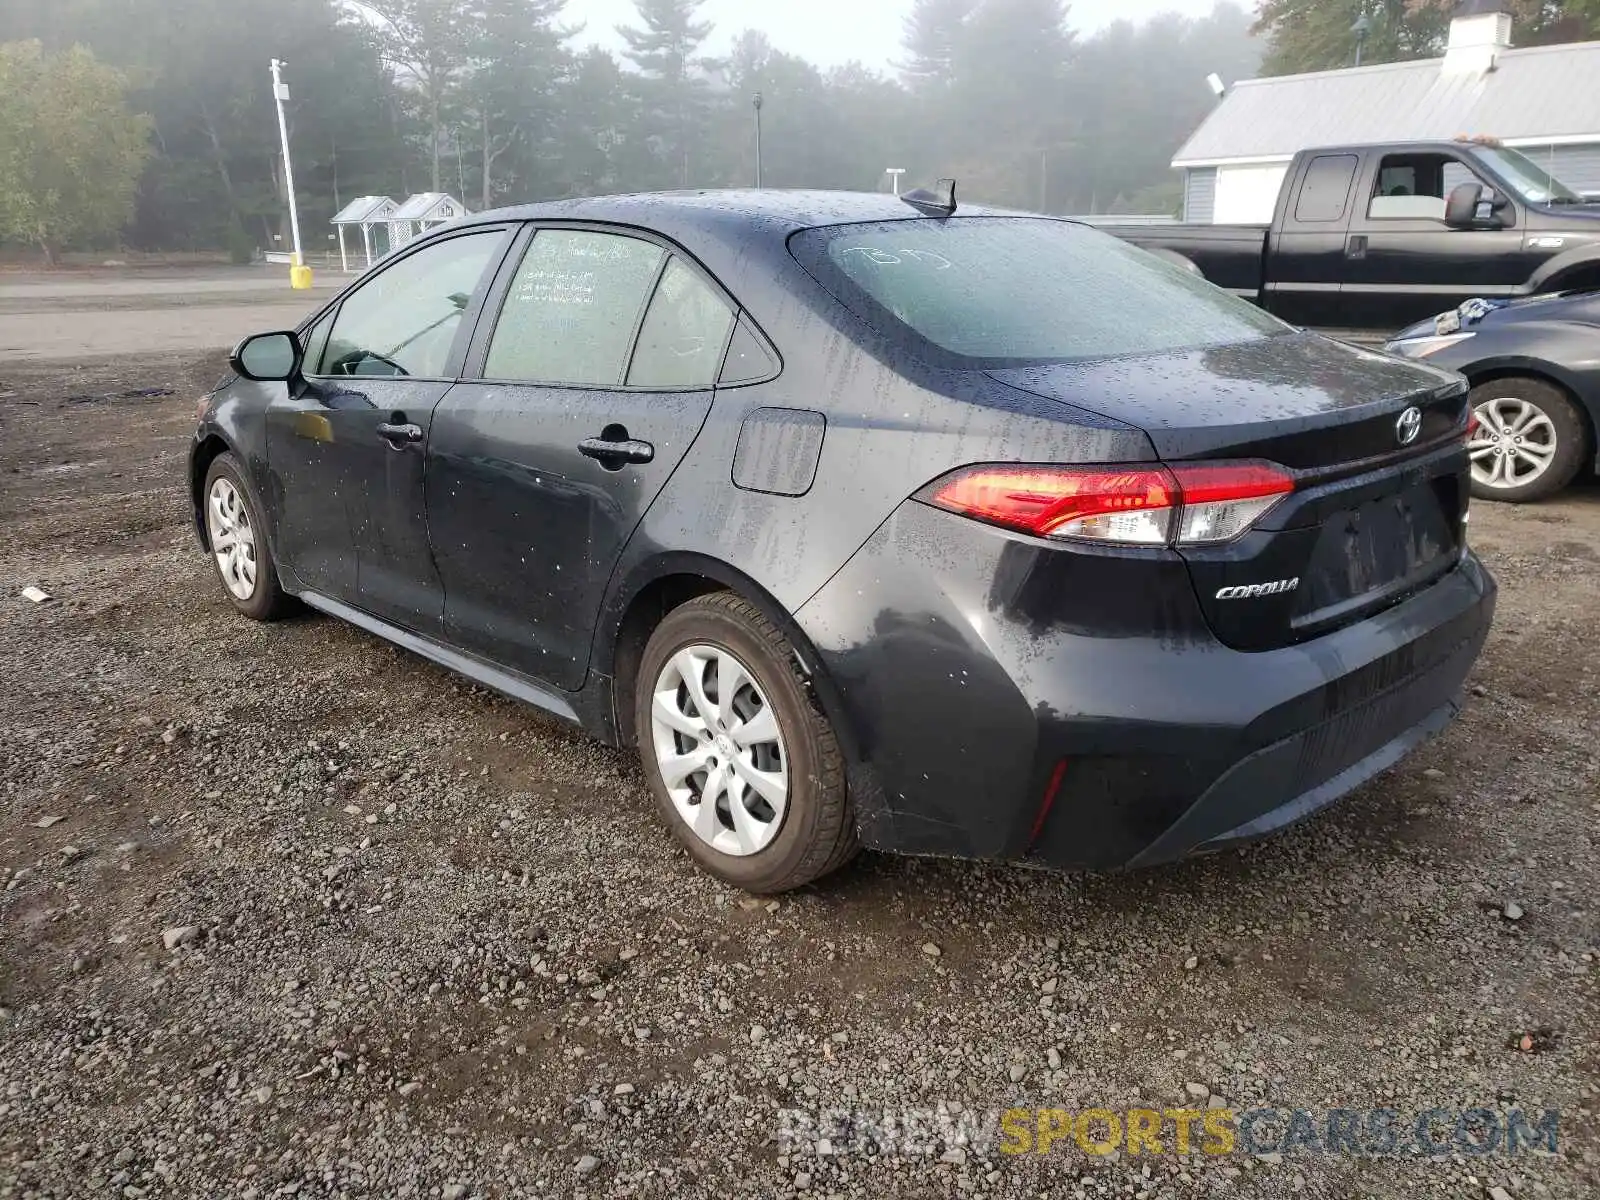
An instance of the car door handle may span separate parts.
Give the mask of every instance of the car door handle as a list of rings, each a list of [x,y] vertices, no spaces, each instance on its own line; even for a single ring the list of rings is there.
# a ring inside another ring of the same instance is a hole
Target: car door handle
[[[1354,259],[1365,259],[1368,247],[1368,237],[1364,235],[1351,235],[1348,240],[1346,254],[1347,258]]]
[[[375,428],[378,436],[388,442],[393,449],[400,449],[409,444],[421,443],[424,437],[424,431],[415,423],[381,423]]]
[[[595,437],[580,441],[578,448],[583,455],[599,460],[603,465],[627,463],[647,463],[653,460],[654,448],[652,444],[644,441],[629,439],[614,440],[602,437]]]

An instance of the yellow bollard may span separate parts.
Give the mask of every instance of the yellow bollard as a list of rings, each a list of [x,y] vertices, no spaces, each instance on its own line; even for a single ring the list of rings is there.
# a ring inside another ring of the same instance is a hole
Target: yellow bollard
[[[299,263],[291,264],[290,276],[291,288],[298,290],[308,289],[312,287],[312,271],[310,267]]]

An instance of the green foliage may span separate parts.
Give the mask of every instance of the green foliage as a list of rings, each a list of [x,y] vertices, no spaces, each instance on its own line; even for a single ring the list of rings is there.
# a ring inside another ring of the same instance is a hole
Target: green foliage
[[[236,265],[245,265],[253,261],[256,248],[255,243],[244,229],[236,225],[229,228],[227,239],[227,245],[230,261]]]
[[[149,116],[148,156],[122,236],[136,248],[286,248],[290,239],[268,59],[283,58],[291,97],[286,107],[304,241],[312,249],[323,246],[331,213],[357,195],[448,190],[472,207],[654,187],[749,185],[755,176],[755,93],[762,93],[763,181],[768,186],[883,188],[885,167],[904,167],[906,187],[954,174],[965,198],[1069,212],[1144,202],[1167,204],[1169,192],[1140,190],[1174,181],[1167,161],[1213,103],[1203,76],[1215,69],[1231,80],[1253,73],[1259,57],[1242,11],[1225,3],[1207,20],[1118,24],[1090,38],[1074,38],[1062,0],[907,0],[905,65],[893,76],[853,64],[824,72],[753,32],[741,34],[721,62],[704,53],[714,32],[698,0],[639,0],[620,55],[577,46],[557,0],[0,0],[0,28],[41,39],[48,53],[82,44],[125,76],[128,106]],[[9,89],[0,111],[17,111]]]
[[[1353,65],[1358,39],[1354,31],[1358,18],[1365,16],[1370,26],[1361,44],[1362,63],[1370,64],[1430,57],[1442,53],[1451,16],[1458,6],[1458,0],[1263,0],[1257,12],[1256,32],[1270,39],[1262,72],[1274,75],[1334,69]],[[1600,37],[1600,0],[1504,0],[1504,8],[1513,15],[1514,44],[1521,46],[1588,40]]]
[[[1255,30],[1269,39],[1269,48],[1263,62],[1263,73],[1277,75],[1348,67],[1354,63],[1358,39],[1353,30],[1359,17],[1365,15],[1371,26],[1361,45],[1363,64],[1372,64],[1423,57],[1439,52],[1450,15],[1446,9],[1417,5],[1408,0],[1264,0],[1258,10]]]
[[[956,77],[956,58],[966,24],[978,0],[913,0],[911,11],[905,21],[903,43],[907,56],[901,69],[912,89],[923,94],[936,94],[950,87]]]
[[[48,56],[39,41],[0,44],[0,235],[41,247],[48,259],[62,246],[115,239],[132,214],[136,188],[147,152],[148,118],[127,111],[125,78],[80,46]]]
[[[1063,105],[1065,133],[1047,157],[1047,207],[1055,211],[1087,213],[1107,211],[1108,206],[1149,186],[1174,180],[1169,164],[1173,154],[1216,103],[1204,77],[1214,71],[1230,82],[1257,74],[1260,47],[1246,35],[1251,17],[1239,7],[1223,4],[1206,18],[1188,21],[1172,18],[1139,25],[1120,21],[1081,44],[1067,80]],[[1129,81],[1129,64],[1139,64],[1137,79]]]
[[[703,0],[635,0],[642,28],[619,26],[618,31],[627,46],[626,55],[640,74],[635,86],[639,100],[640,133],[647,141],[661,168],[653,172],[652,185],[688,187],[694,174],[695,150],[704,137],[709,109],[707,70],[715,65],[699,56],[700,48],[712,31],[712,23],[695,18]]]

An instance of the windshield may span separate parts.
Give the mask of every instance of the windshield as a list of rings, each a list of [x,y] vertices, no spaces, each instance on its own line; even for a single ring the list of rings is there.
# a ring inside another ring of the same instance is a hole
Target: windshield
[[[1478,153],[1486,164],[1500,175],[1505,182],[1526,202],[1536,204],[1571,204],[1584,203],[1584,199],[1518,151],[1502,147],[1480,147]]]
[[[1046,219],[976,217],[945,220],[915,219],[807,230],[791,239],[791,250],[806,269],[879,332],[914,335],[920,342],[972,366],[1087,359],[1188,349],[1251,340],[1287,332],[1289,328],[1253,305],[1205,282],[1197,275],[1086,226]]]

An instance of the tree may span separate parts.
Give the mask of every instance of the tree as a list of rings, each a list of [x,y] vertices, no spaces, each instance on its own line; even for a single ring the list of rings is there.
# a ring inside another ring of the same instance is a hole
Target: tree
[[[1279,75],[1353,66],[1358,40],[1352,31],[1359,17],[1365,16],[1371,26],[1361,44],[1363,63],[1372,64],[1431,56],[1439,51],[1448,22],[1447,10],[1417,6],[1410,0],[1262,0],[1253,31],[1268,38],[1269,46],[1261,68],[1266,75]]]
[[[1256,75],[1262,47],[1249,36],[1250,16],[1234,4],[1220,4],[1210,16],[1197,20],[1167,18],[1142,24],[1118,21],[1079,45],[1065,88],[1062,142],[1042,157],[1044,207],[1060,212],[1138,211],[1138,205],[1151,204],[1150,212],[1168,211],[1165,194],[1146,190],[1173,180],[1169,165],[1173,154],[1216,103],[1204,77],[1214,71],[1229,81]],[[1137,64],[1137,77],[1130,79],[1130,65]]]
[[[527,181],[537,170],[539,157],[553,141],[557,115],[556,90],[566,65],[562,42],[580,31],[555,24],[566,0],[473,0],[463,26],[466,63],[460,87],[468,129],[461,134],[474,140],[479,152],[481,205],[490,208],[496,195],[495,167],[507,155],[518,161],[513,176]]]
[[[553,177],[546,196],[569,197],[618,190],[635,174],[634,160],[642,151],[632,134],[636,124],[635,105],[624,70],[609,52],[592,46],[570,60],[557,88]]]
[[[664,160],[675,168],[679,187],[689,185],[691,148],[704,129],[708,99],[705,71],[711,64],[697,53],[713,28],[710,22],[695,19],[703,0],[635,0],[643,28],[617,27],[628,48],[626,54],[642,76],[640,90],[648,136],[658,138]]]
[[[954,165],[940,174],[966,175],[978,185],[970,190],[975,197],[998,203],[1024,206],[1038,202],[1041,157],[1066,137],[1065,85],[1075,41],[1065,25],[1065,8],[1060,0],[983,0],[963,25],[954,53],[954,80],[949,95],[950,110],[942,122]]]
[[[37,245],[52,263],[59,248],[116,236],[132,213],[135,192],[146,155],[150,119],[127,110],[125,77],[80,46],[47,57],[40,41],[0,44],[0,234]]]
[[[471,16],[467,0],[356,0],[358,6],[381,22],[381,38],[385,59],[401,79],[416,90],[429,132],[431,191],[442,191],[440,157],[446,130],[444,113],[467,66]]]
[[[1527,46],[1591,40],[1600,37],[1600,0],[1502,0],[1503,8],[1513,16],[1515,44]],[[1418,15],[1432,11],[1441,14],[1447,19],[1458,6],[1459,0],[1409,0],[1410,9]]]
[[[978,0],[914,0],[911,11],[904,22],[903,44],[908,56],[899,68],[914,91],[937,92],[947,89],[954,80],[956,51],[966,23]]]

